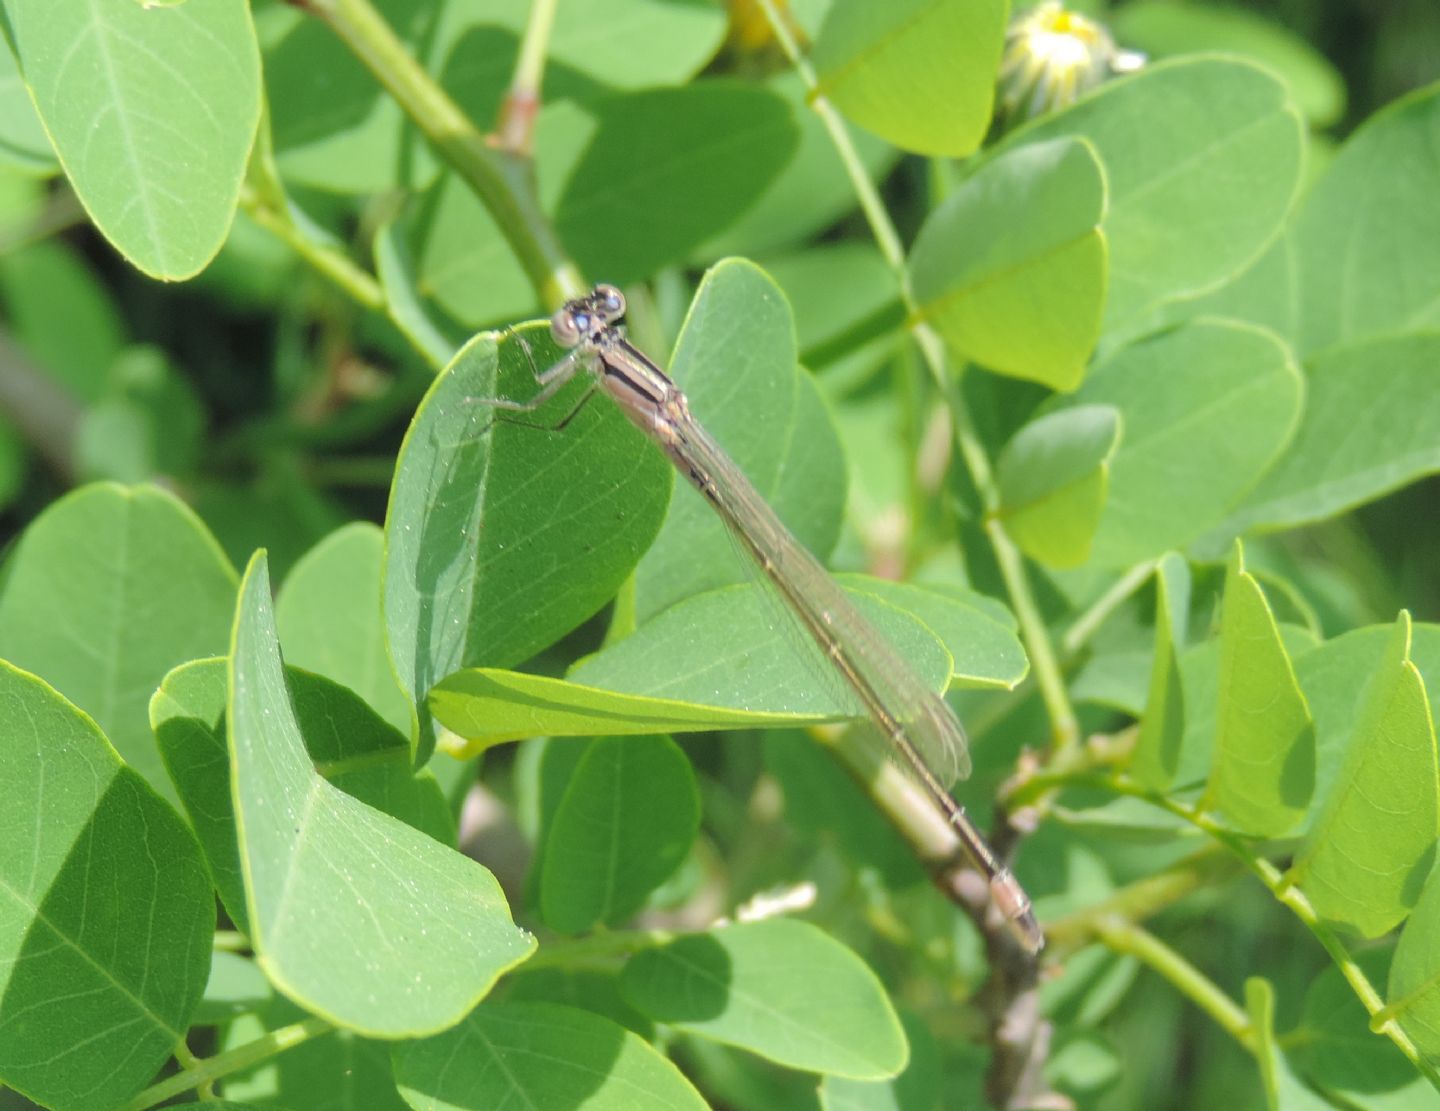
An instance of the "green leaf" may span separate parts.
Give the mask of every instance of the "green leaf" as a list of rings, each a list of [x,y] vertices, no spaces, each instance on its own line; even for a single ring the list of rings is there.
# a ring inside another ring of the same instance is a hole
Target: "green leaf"
[[[1440,249],[1440,223],[1432,200],[1440,188],[1440,170],[1432,154],[1440,128],[1440,87],[1432,85],[1389,105],[1356,130],[1308,196],[1295,224],[1293,268],[1299,277],[1300,349],[1307,353],[1337,344],[1440,327],[1440,274],[1432,263]]]
[[[108,289],[83,257],[58,240],[36,242],[0,255],[0,291],[7,317],[7,327],[22,348],[80,402],[95,402],[104,396],[108,385],[108,369],[126,344],[126,327]]]
[[[256,13],[267,45],[265,71],[280,163],[287,180],[301,181],[327,191],[351,193],[382,191],[399,184],[424,186],[437,164],[394,99],[379,93],[374,76],[323,22],[295,11],[271,7]],[[714,54],[726,30],[723,13],[709,5],[675,4],[660,0],[568,0],[564,15],[547,38],[546,100],[591,99],[612,90],[677,84],[694,75]],[[438,79],[472,121],[494,121],[512,76],[528,11],[507,0],[380,0],[375,7],[427,71]]]
[[[768,256],[781,247],[807,242],[856,207],[856,194],[823,120],[805,102],[807,90],[799,76],[787,69],[764,83],[791,105],[799,130],[798,146],[788,164],[767,186],[757,202],[722,231],[695,248],[690,259],[701,266],[729,256]],[[850,135],[860,161],[873,180],[883,179],[899,157],[898,151],[864,131]]]
[[[1380,1017],[1395,1020],[1432,1065],[1440,1061],[1440,868],[1431,873],[1416,905],[1401,933],[1391,966],[1387,989],[1386,1006]]]
[[[453,1030],[419,1041],[400,1044],[394,1050],[397,1081],[410,1105],[440,1111],[485,1111],[508,1106],[579,1111],[704,1111],[707,1104],[671,1062],[631,1031],[603,1017],[551,1003],[506,1003],[478,1007]]]
[[[1000,493],[999,516],[1011,537],[1028,556],[1052,568],[1077,567],[1087,561],[1106,497],[1109,462],[1120,440],[1121,422],[1119,410],[1107,404],[1072,407],[1045,415],[1024,425],[1000,453],[996,475]]]
[[[960,157],[975,151],[991,123],[995,79],[1004,42],[1007,5],[1001,0],[894,0],[880,5],[866,0],[838,0],[830,8],[811,55],[819,80],[819,94],[827,97],[850,119],[903,149],[917,153]]]
[[[69,179],[91,218],[115,247],[147,275],[169,280],[191,277],[215,256],[229,230],[260,109],[259,55],[245,0],[219,0],[148,10],[136,4],[4,0],[12,40],[37,109]]]
[[[1316,726],[1317,742],[1316,799],[1327,799],[1337,790],[1349,747],[1359,728],[1364,700],[1357,696],[1363,691],[1360,677],[1372,676],[1380,669],[1393,632],[1393,625],[1369,625],[1333,638],[1314,650],[1296,656],[1296,671]],[[1427,701],[1433,706],[1440,697],[1440,625],[1420,623],[1413,627],[1410,655],[1426,684]]]
[[[722,588],[689,598],[579,664],[565,680],[486,669],[465,670],[448,678],[433,689],[429,703],[436,719],[457,735],[486,744],[527,736],[674,732],[771,726],[791,727],[862,717],[864,712],[811,643],[782,619],[777,626],[770,616],[780,600],[762,597],[760,584]],[[932,689],[943,692],[956,665],[935,633],[919,619],[882,599],[888,588],[876,583],[877,593],[853,593],[850,600]],[[977,641],[993,646],[988,658],[966,660],[967,678],[975,685],[1010,688],[1024,675],[1025,663],[1012,634],[998,636],[992,614],[938,603],[948,637],[963,637],[963,629],[974,629]]]
[[[499,975],[527,958],[535,941],[514,927],[497,881],[483,867],[390,816],[376,811],[327,783],[312,767],[283,675],[263,553],[253,559],[242,584],[231,655],[228,718],[234,803],[253,945],[266,975],[291,999],[340,1025],[379,1037],[414,1037],[451,1027],[484,996]]]
[[[1125,435],[1110,465],[1109,493],[1094,544],[1093,561],[1108,566],[1129,566],[1190,543],[1222,520],[1284,448],[1294,431],[1301,409],[1302,379],[1287,350],[1270,332],[1235,322],[1208,320],[1189,324],[1125,348],[1095,367],[1083,387],[1065,405],[1109,404],[1120,410]]]
[[[283,583],[276,600],[276,619],[287,662],[334,679],[359,695],[389,723],[408,736],[414,728],[414,708],[399,687],[387,654],[381,608],[383,533],[367,522],[354,522],[331,534],[296,563]]]
[[[400,452],[386,523],[385,616],[391,652],[404,688],[420,701],[436,681],[467,665],[508,665],[524,660],[579,625],[613,596],[655,534],[668,499],[670,470],[662,455],[603,397],[584,405],[562,429],[547,431],[573,409],[587,385],[577,380],[539,411],[518,416],[529,424],[496,418],[496,411],[474,399],[534,397],[534,366],[547,367],[559,354],[549,337],[533,326],[523,333],[533,364],[517,336],[481,335],[465,347],[422,401]],[[428,753],[429,730],[421,729],[421,757]]]
[[[536,140],[537,149],[583,150],[552,203],[557,233],[583,271],[619,285],[643,279],[664,265],[681,260],[699,243],[723,230],[755,202],[792,157],[799,138],[792,108],[784,99],[762,87],[724,80],[706,79],[682,88],[654,88],[600,101],[583,109],[561,105],[542,117]],[[545,198],[546,168],[538,170]]]
[[[1245,981],[1245,1002],[1251,1030],[1256,1042],[1256,1055],[1268,1111],[1280,1111],[1279,1096],[1279,1081],[1277,1063],[1281,1055],[1275,1041],[1274,1026],[1275,996],[1274,985],[1266,978],[1253,976]]]
[[[1106,210],[1106,176],[1094,151],[1085,141],[1057,140],[1013,149],[985,163],[927,218],[911,252],[909,268],[919,311],[958,353],[998,373],[1040,382],[1059,391],[1078,386],[1098,335],[1106,288],[1106,243],[1099,226]]]
[[[1221,528],[1231,533],[1254,525],[1293,526],[1331,517],[1440,470],[1440,409],[1433,404],[1440,354],[1440,331],[1413,335],[1379,338],[1315,355],[1305,368],[1306,402],[1299,426],[1287,449]]]
[[[232,920],[243,933],[249,930],[231,798],[231,778],[225,729],[226,671],[224,658],[194,661],[170,672],[150,703],[150,719],[164,762],[202,845],[214,882]],[[287,666],[286,677],[310,757],[334,786],[449,845],[455,842],[454,825],[439,786],[430,772],[412,773],[407,737],[386,724],[354,693],[318,675]]]
[[[868,595],[921,621],[942,643],[953,661],[949,684],[972,688],[1013,690],[1026,676],[1030,665],[1017,634],[1019,622],[1003,604],[986,595],[960,587],[911,583],[865,575],[846,573],[834,577],[851,594]]]
[[[57,168],[54,152],[19,72],[18,65],[6,36],[0,34],[0,161],[8,167],[32,174],[53,174]]]
[[[1345,110],[1346,96],[1345,82],[1335,67],[1303,38],[1280,23],[1235,6],[1179,2],[1175,0],[1145,0],[1116,10],[1105,17],[1118,40],[1154,59],[1178,54],[1223,53],[1244,55],[1283,78],[1295,102],[1313,128],[1324,128],[1336,124]]]
[[[119,757],[93,722],[43,681],[0,661],[0,778],[7,802],[0,814],[0,1068],[0,1081],[56,1111],[111,1111],[151,1080],[183,1037],[205,986],[215,920],[212,893],[195,840],[174,812]]]
[[[689,258],[699,244],[723,231],[755,202],[792,157],[799,135],[792,104],[769,90],[728,80],[707,80],[682,88],[656,88],[584,103],[565,101],[548,104],[536,121],[536,173],[540,200],[563,244],[584,271],[619,286],[647,278],[660,268]],[[534,309],[535,295],[489,212],[464,182],[442,181],[424,216],[417,250],[420,288],[460,320],[473,324],[501,322]]]
[[[432,318],[420,288],[416,268],[405,233],[399,221],[392,218],[376,231],[374,246],[377,277],[384,293],[387,313],[410,342],[436,368],[444,367],[454,359],[459,347]]]
[[[1153,790],[1163,791],[1175,781],[1185,727],[1185,699],[1180,667],[1180,654],[1184,647],[1184,626],[1189,604],[1190,582],[1188,567],[1182,558],[1169,552],[1159,563],[1156,576],[1157,596],[1155,623],[1155,645],[1148,697],[1131,763],[1131,772],[1138,781]]]
[[[1291,831],[1303,816],[1313,793],[1315,773],[1315,727],[1260,585],[1245,570],[1238,542],[1227,569],[1220,628],[1219,694],[1214,762],[1201,807],[1218,812],[1236,829],[1259,836],[1279,836]]]
[[[0,593],[0,656],[40,675],[93,717],[127,761],[167,798],[176,798],[162,767],[148,721],[147,703],[167,672],[179,663],[223,652],[236,583],[234,572],[201,522],[173,496],[153,488],[93,484],[56,501],[30,525],[9,559]]]
[[[781,918],[734,926],[689,936],[635,955],[622,973],[622,990],[631,1003],[651,1018],[707,1039],[736,1046],[787,1067],[859,1079],[884,1079],[897,1075],[907,1064],[908,1050],[901,1025],[879,980],[855,953],[816,927],[801,921]]]
[[[1345,923],[1367,938],[1379,937],[1397,925],[1414,905],[1435,860],[1435,848],[1440,836],[1440,781],[1434,728],[1421,676],[1409,657],[1411,633],[1409,615],[1401,612],[1379,668],[1371,675],[1357,728],[1347,747],[1344,766],[1289,875],[1323,917]]]
[[[644,904],[649,894],[675,871],[693,844],[700,822],[700,801],[690,760],[667,736],[632,737],[618,736],[599,739],[588,746],[549,825],[541,887],[541,907],[546,923],[561,933],[579,933],[600,925],[616,925],[628,919]]]
[[[826,1074],[819,1087],[822,1111],[929,1111],[942,1106],[941,1098],[946,1079],[941,1070],[941,1062],[935,1038],[928,1027],[910,1012],[902,1011],[900,1016],[910,1048],[910,1059],[904,1071],[892,1080],[864,1081]]]
[[[76,470],[83,478],[139,482],[157,475],[187,476],[195,469],[202,447],[205,417],[200,401],[189,381],[179,374],[159,347],[136,346],[123,351],[109,369],[107,395],[83,415],[74,448]]]
[[[1299,185],[1303,151],[1303,125],[1282,84],[1264,69],[1236,58],[1209,57],[1164,61],[1104,85],[1066,111],[1018,129],[1001,149],[1059,136],[1083,137],[1093,145],[1105,169],[1108,203],[1104,229],[1109,255],[1109,285],[1105,313],[1105,333],[1141,323],[1147,314],[1166,300],[1198,295],[1243,273],[1279,233]],[[1164,121],[1163,126],[1136,126],[1139,119]]]
[[[1337,966],[1323,969],[1306,992],[1301,1022],[1285,1035],[1295,1061],[1313,1085],[1326,1092],[1346,1095],[1355,1106],[1368,1106],[1379,1093],[1392,1093],[1401,1100],[1408,1084],[1417,1084],[1428,1089],[1428,1085],[1390,1040],[1369,1027],[1369,1014]],[[1370,982],[1383,984],[1393,951],[1372,949],[1353,954],[1357,965]],[[1416,1092],[1412,1103],[1397,1102],[1394,1107],[1422,1106],[1424,1101]]]
[[[393,1073],[390,1043],[363,1038],[347,1030],[337,1029],[287,1048],[283,1053],[263,1059],[257,1066],[227,1074],[223,1088],[235,1111],[280,1108],[364,1107],[365,1111],[413,1111],[397,1091]],[[241,1047],[267,1044],[277,1040],[276,1034],[307,1018],[304,1012],[283,998],[276,998],[262,1010],[233,1020],[222,1029],[219,1049],[224,1052],[243,1051]],[[283,1032],[277,1039],[288,1040]]]
[[[739,259],[719,262],[702,280],[678,340],[669,373],[686,393],[692,413],[745,473],[758,493],[808,549],[822,558],[832,549],[840,528],[846,494],[846,469],[835,428],[813,380],[796,366],[794,327],[785,297],[769,276],[753,264]],[[755,574],[710,503],[683,481],[652,547],[645,553],[636,572],[635,616],[642,621],[701,591],[746,580]]]

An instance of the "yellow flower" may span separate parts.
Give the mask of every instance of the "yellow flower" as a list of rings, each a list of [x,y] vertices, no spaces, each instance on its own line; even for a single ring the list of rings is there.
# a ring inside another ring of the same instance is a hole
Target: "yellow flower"
[[[1080,14],[1065,10],[1059,0],[1046,0],[1013,20],[1007,34],[999,76],[1001,114],[1012,120],[1036,116],[1067,106],[1113,74],[1132,71],[1144,63],[1144,57],[1136,52],[1119,50],[1106,27]]]

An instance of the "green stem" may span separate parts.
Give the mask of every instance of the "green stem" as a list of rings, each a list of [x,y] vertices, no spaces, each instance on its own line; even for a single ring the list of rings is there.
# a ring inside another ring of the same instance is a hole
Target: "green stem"
[[[1274,865],[1254,851],[1249,839],[1219,825],[1203,811],[1143,787],[1125,775],[1071,774],[1041,773],[1030,778],[1015,791],[1012,801],[1070,786],[1087,786],[1141,799],[1194,825],[1239,858],[1277,900],[1291,910],[1326,950],[1372,1019],[1372,1030],[1389,1038],[1436,1089],[1440,1091],[1440,1071],[1422,1054],[1386,1008],[1380,995],[1331,928],[1320,917],[1301,890]]]
[[[520,46],[515,71],[495,129],[500,149],[528,156],[532,149],[534,122],[539,110],[544,67],[558,0],[532,0],[528,20]]]
[[[605,962],[630,955],[640,950],[663,944],[674,939],[677,935],[671,931],[654,929],[638,929],[600,933],[572,941],[561,941],[545,944],[525,965],[526,971],[547,967],[572,967],[593,962]]]
[[[386,298],[376,279],[341,252],[307,237],[286,214],[276,211],[261,200],[257,191],[248,182],[241,189],[240,205],[255,223],[281,240],[312,268],[330,280],[352,299],[367,310],[384,313],[386,306]]]
[[[1176,951],[1142,928],[1116,916],[1098,918],[1095,924],[1096,935],[1113,951],[1133,956],[1157,972],[1209,1015],[1223,1029],[1254,1055],[1258,1049],[1249,1015],[1197,968]]]
[[[1141,587],[1154,573],[1159,560],[1146,560],[1134,566],[1124,574],[1072,624],[1062,640],[1063,651],[1068,656],[1075,655],[1112,613]]]
[[[758,0],[779,43],[807,88],[810,107],[819,115],[844,166],[879,249],[896,278],[909,321],[909,327],[936,383],[952,402],[957,442],[988,513],[992,515],[1000,501],[989,458],[966,418],[963,405],[956,404],[952,396],[943,340],[922,318],[911,288],[903,244],[838,112],[820,92],[818,79],[772,0]],[[1050,716],[1053,748],[1061,755],[1078,745],[1079,729],[1049,637],[1018,552],[998,521],[991,517],[986,532],[996,550],[1041,694]]]
[[[268,1032],[255,1040],[210,1058],[203,1059],[143,1091],[121,1107],[119,1111],[138,1111],[155,1106],[180,1094],[212,1082],[228,1074],[248,1068],[310,1039],[333,1029],[330,1023],[317,1017],[311,1017],[301,1022]]]
[[[540,204],[534,186],[533,168],[528,158],[493,148],[439,84],[419,64],[368,0],[300,0],[301,4],[326,23],[371,72],[432,143],[436,150],[476,192],[510,245],[541,300],[553,308],[585,291],[581,274],[566,253]]]

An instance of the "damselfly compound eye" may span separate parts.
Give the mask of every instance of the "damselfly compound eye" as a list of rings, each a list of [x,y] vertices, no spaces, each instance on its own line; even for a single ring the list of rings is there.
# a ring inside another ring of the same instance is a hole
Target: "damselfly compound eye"
[[[597,285],[592,296],[593,302],[607,321],[612,321],[624,315],[626,307],[625,297],[617,287],[607,284]]]
[[[552,335],[558,345],[572,347],[579,343],[582,336],[589,326],[589,314],[578,311],[568,306],[559,310],[552,316],[551,323]]]

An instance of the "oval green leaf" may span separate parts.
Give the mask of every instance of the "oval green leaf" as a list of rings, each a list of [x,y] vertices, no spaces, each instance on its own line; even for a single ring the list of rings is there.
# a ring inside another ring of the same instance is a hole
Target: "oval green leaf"
[[[126,760],[166,797],[175,800],[174,790],[161,765],[147,713],[149,699],[167,673],[179,663],[224,652],[236,584],[235,573],[202,522],[174,496],[154,488],[95,485],[82,488],[54,503],[30,525],[9,559],[0,593],[0,656],[41,675],[96,720]]]
[[[1440,868],[1429,876],[1419,899],[1400,936],[1390,968],[1384,1016],[1396,1020],[1417,1047],[1432,1063],[1440,1060]]]
[[[732,258],[716,265],[702,280],[680,334],[669,372],[687,395],[691,411],[741,468],[759,494],[805,546],[822,559],[833,548],[842,521],[846,492],[846,469],[835,426],[812,378],[797,367],[795,331],[787,299],[771,278],[751,262]],[[753,573],[711,505],[683,481],[652,547],[642,559],[636,573],[635,614],[640,622],[697,593],[747,579]]]
[[[850,119],[899,147],[916,153],[958,157],[970,154],[978,147],[990,125],[996,76],[1006,33],[1007,4],[1000,0],[838,0],[830,6],[812,53],[821,95],[827,96]]]
[[[300,1005],[352,1030],[380,1037],[415,1037],[451,1027],[484,996],[501,973],[525,960],[535,941],[514,926],[498,883],[486,869],[391,816],[370,808],[323,780],[311,762],[282,667],[263,552],[258,553],[242,584],[231,653],[228,711],[232,788],[252,942],[260,964],[273,984]]]
[[[1095,153],[1086,142],[1062,139],[1015,148],[985,163],[929,216],[917,237],[908,265],[921,318],[931,322],[956,352],[1000,374],[1037,381],[1061,391],[1076,388],[1097,339],[1106,292],[1106,245],[1100,227],[1106,208],[1106,176]]]
[[[786,1067],[859,1079],[885,1079],[897,1075],[908,1062],[908,1048],[900,1022],[884,989],[870,968],[851,950],[812,924],[790,919],[773,919],[692,935],[633,956],[622,973],[621,988],[629,1002],[655,1021],[670,1024],[697,1036],[742,1048]]]
[[[1440,189],[1440,170],[1432,153],[1440,127],[1440,87],[1430,85],[1384,108],[1355,131],[1309,194],[1294,226],[1292,267],[1299,279],[1300,349],[1307,353],[1337,344],[1440,327],[1440,269],[1433,264],[1440,251],[1440,226],[1433,201]]]
[[[1304,137],[1302,122],[1284,87],[1270,72],[1235,57],[1209,57],[1168,60],[1107,84],[1066,111],[1017,130],[1003,148],[1061,136],[1082,137],[1092,144],[1105,168],[1109,202],[1104,227],[1109,252],[1109,286],[1105,312],[1105,333],[1136,324],[1163,301],[1202,293],[1242,273],[1279,233],[1299,187]],[[1137,127],[1137,119],[1160,121],[1157,126]]]
[[[1393,630],[1382,661],[1369,680],[1358,722],[1347,747],[1344,766],[1290,873],[1322,916],[1347,924],[1366,938],[1379,937],[1399,923],[1415,904],[1435,860],[1435,849],[1440,837],[1440,782],[1434,726],[1423,682],[1409,655],[1411,632],[1409,614],[1402,613]]]
[[[1440,358],[1440,331],[1379,338],[1327,351],[1312,358],[1305,367],[1306,400],[1299,426],[1283,454],[1222,528],[1233,532],[1253,525],[1292,526],[1327,519],[1440,469],[1440,407],[1434,404]]]
[[[643,1039],[613,1021],[576,1008],[537,1002],[509,1002],[478,1007],[457,1028],[427,1039],[398,1045],[394,1052],[396,1080],[410,1105],[436,1111],[492,1111],[503,1106],[563,1111],[705,1111],[708,1105],[677,1068]]]
[[[579,933],[600,924],[615,925],[631,917],[684,860],[699,829],[700,800],[691,763],[675,743],[665,736],[614,736],[593,741],[575,769],[559,807],[550,820],[541,879],[541,907],[546,923],[561,933]]]
[[[386,520],[385,616],[390,648],[402,685],[419,702],[438,680],[466,666],[515,664],[544,648],[594,614],[613,595],[655,535],[669,497],[670,470],[662,457],[606,398],[594,398],[574,412],[589,383],[585,372],[540,410],[497,420],[497,410],[476,401],[489,398],[529,399],[537,392],[534,375],[561,355],[538,326],[500,338],[485,333],[470,342],[438,379],[419,408],[401,449]],[[429,729],[421,729],[421,756],[429,750]],[[554,428],[573,410],[575,416],[561,429]]]
[[[205,988],[215,921],[213,894],[195,839],[172,809],[118,756],[93,721],[40,679],[0,661],[0,776],[6,800],[0,851],[0,1081],[55,1111],[108,1111],[121,1105],[155,1076],[181,1040]]]
[[[1314,724],[1269,606],[1256,580],[1245,572],[1238,542],[1227,571],[1220,626],[1219,693],[1213,764],[1201,804],[1204,809],[1218,811],[1232,827],[1253,835],[1272,837],[1290,832],[1302,819],[1313,794],[1316,762]]]
[[[1105,502],[1108,480],[1108,464],[1120,439],[1120,410],[1108,405],[1082,405],[1044,415],[1022,427],[1001,452],[996,471],[1001,503],[997,513],[1010,536],[1028,556],[1052,568],[1077,567],[1087,561]]]
[[[367,522],[352,522],[323,540],[293,565],[276,598],[276,619],[287,663],[319,673],[351,689],[393,726],[407,735],[414,729],[414,708],[398,685],[387,653],[381,607],[381,595],[384,542],[382,530]]]
[[[1109,404],[1122,413],[1124,436],[1110,464],[1109,493],[1094,544],[1093,560],[1107,566],[1129,566],[1188,544],[1219,523],[1256,482],[1289,441],[1299,420],[1304,384],[1287,348],[1273,334],[1248,324],[1205,319],[1128,346],[1096,367],[1067,405]]]
[[[6,11],[21,69],[66,174],[90,216],[113,245],[144,273],[169,281],[191,277],[214,257],[228,233],[260,111],[260,55],[245,0],[219,0],[148,9],[134,3],[55,3],[50,0],[7,0]]]

